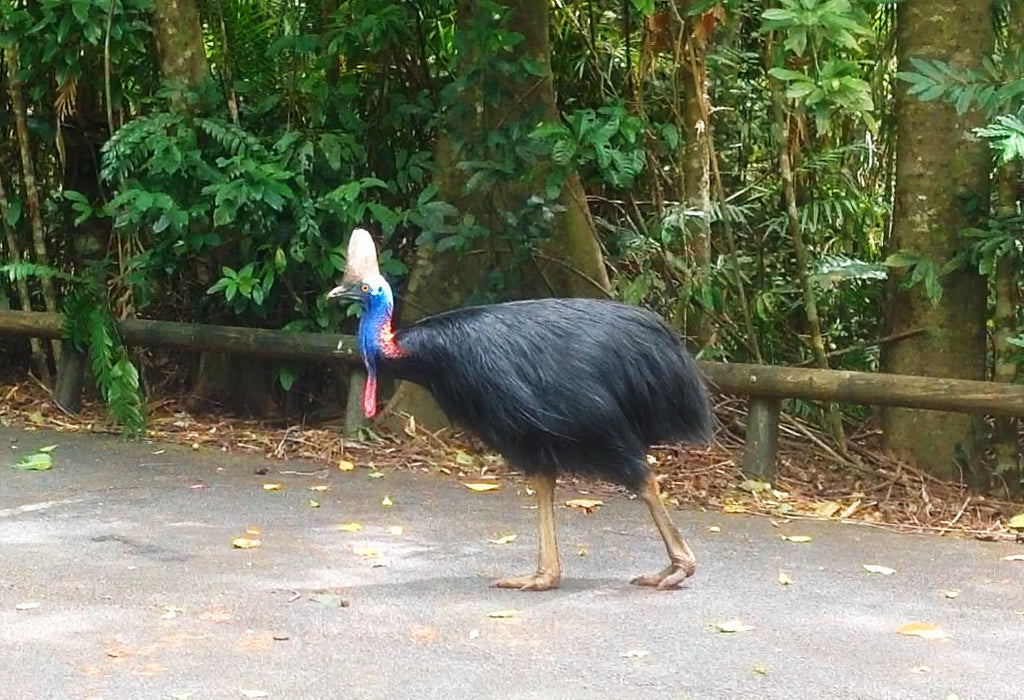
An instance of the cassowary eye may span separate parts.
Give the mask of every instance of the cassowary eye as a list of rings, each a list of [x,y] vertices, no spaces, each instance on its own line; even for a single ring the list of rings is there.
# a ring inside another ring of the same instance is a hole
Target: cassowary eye
[[[369,287],[367,284],[363,284],[361,287],[361,291],[365,293],[368,292],[369,292]]]

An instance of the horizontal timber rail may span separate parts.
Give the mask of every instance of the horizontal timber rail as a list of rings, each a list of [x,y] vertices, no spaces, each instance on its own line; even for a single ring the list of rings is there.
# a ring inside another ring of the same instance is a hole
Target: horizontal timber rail
[[[905,407],[967,413],[1024,417],[1024,386],[980,381],[777,366],[701,362],[702,372],[721,393],[770,398],[794,398],[855,404]],[[358,358],[356,340],[353,336],[323,333],[294,332],[137,319],[129,319],[117,323],[123,340],[127,345],[217,352],[294,360],[355,362]],[[41,312],[0,311],[0,334],[45,338],[61,338],[61,315]]]
[[[243,327],[220,326],[139,319],[126,319],[116,323],[122,340],[126,345],[159,348],[171,348],[203,352],[216,352],[282,359],[316,361],[340,360],[354,362],[358,360],[356,337],[332,334],[281,331]],[[0,311],[0,334],[54,339],[62,337],[62,318],[59,314],[40,312]]]
[[[1019,417],[1024,418],[1024,386],[980,381],[791,367],[701,362],[701,368],[710,383],[721,393],[747,396],[751,398],[742,471],[767,479],[774,474],[777,449],[780,400],[787,398]],[[127,319],[117,323],[122,339],[127,345],[237,354],[280,359],[359,364],[355,337],[324,333],[293,332],[136,319]],[[59,314],[0,310],[0,334],[45,338],[61,338],[62,322]],[[358,414],[358,394],[362,381],[358,368],[354,368],[348,414]],[[354,427],[356,418],[349,415],[346,423]]]

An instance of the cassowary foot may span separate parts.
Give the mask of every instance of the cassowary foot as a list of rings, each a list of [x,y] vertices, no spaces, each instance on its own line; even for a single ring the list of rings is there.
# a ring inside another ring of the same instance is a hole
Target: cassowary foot
[[[634,585],[656,588],[660,590],[666,590],[678,588],[685,580],[695,572],[696,566],[695,562],[690,561],[679,563],[673,563],[663,570],[657,573],[637,576],[629,582]]]
[[[492,583],[493,587],[515,589],[519,590],[542,591],[558,588],[560,581],[560,577],[554,573],[539,571],[535,573],[527,574],[500,579]]]

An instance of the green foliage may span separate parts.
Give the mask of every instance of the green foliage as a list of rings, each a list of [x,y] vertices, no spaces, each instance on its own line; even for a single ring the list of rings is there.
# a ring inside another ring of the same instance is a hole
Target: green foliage
[[[888,256],[884,263],[888,267],[903,270],[899,285],[901,289],[909,289],[921,284],[927,297],[934,306],[941,302],[943,291],[940,280],[943,274],[948,271],[948,266],[940,266],[935,261],[923,257],[911,251],[899,251]]]
[[[828,133],[838,127],[836,119],[846,116],[864,120],[870,129],[876,128],[871,84],[864,79],[865,67],[859,59],[863,54],[862,39],[872,35],[869,18],[863,9],[847,0],[779,0],[780,7],[766,9],[761,15],[761,32],[781,34],[783,51],[778,52],[768,73],[771,77],[784,83],[786,97],[812,112],[819,133]],[[805,53],[810,54],[810,61],[804,61]]]
[[[555,171],[549,179],[549,197],[558,193],[567,172],[579,170],[585,173],[595,168],[598,181],[619,189],[627,189],[633,186],[645,167],[646,158],[643,141],[645,125],[641,119],[628,113],[622,104],[603,106],[597,110],[580,110],[568,116],[564,122],[544,123],[532,132],[531,137],[539,143],[541,157],[550,157]]]
[[[989,126],[978,128],[974,130],[976,134],[989,140],[992,149],[996,152],[999,164],[1004,164],[1019,160],[1024,161],[1024,112],[1013,115],[998,115]]]
[[[62,280],[68,284],[63,306],[63,335],[66,342],[88,354],[94,378],[112,418],[130,436],[141,435],[145,429],[145,403],[140,384],[138,370],[131,361],[126,348],[118,336],[114,319],[110,309],[100,268],[90,270],[88,275],[76,276],[53,268],[27,263],[10,263],[0,266],[0,275],[13,280],[46,277]]]
[[[929,60],[913,57],[911,63],[915,70],[898,72],[895,77],[909,84],[908,93],[923,101],[942,100],[954,105],[958,114],[964,114],[970,109],[977,109],[987,114],[994,114],[1021,100],[1024,95],[1024,77],[1012,75],[991,59],[984,60],[980,70],[964,69],[939,60]]]

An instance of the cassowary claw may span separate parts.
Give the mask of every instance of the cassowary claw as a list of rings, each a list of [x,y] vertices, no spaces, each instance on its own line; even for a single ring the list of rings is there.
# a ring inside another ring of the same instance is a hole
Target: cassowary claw
[[[681,564],[672,563],[664,570],[657,573],[638,576],[632,579],[629,583],[640,586],[653,587],[662,590],[677,589],[685,580],[695,572],[696,566],[695,562],[685,562]]]
[[[500,579],[492,583],[492,586],[500,588],[507,588],[520,590],[541,591],[559,588],[560,578],[552,573],[539,571],[532,574],[528,574]]]

